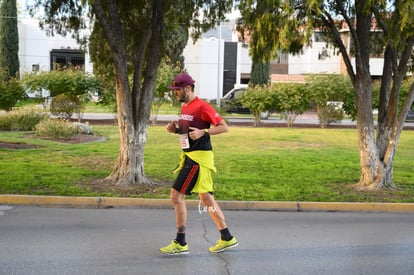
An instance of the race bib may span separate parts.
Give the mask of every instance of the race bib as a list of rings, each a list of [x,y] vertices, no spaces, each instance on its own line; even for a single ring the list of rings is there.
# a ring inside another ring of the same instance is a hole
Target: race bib
[[[182,149],[189,149],[190,147],[188,136],[188,134],[180,134],[179,137],[180,145]]]

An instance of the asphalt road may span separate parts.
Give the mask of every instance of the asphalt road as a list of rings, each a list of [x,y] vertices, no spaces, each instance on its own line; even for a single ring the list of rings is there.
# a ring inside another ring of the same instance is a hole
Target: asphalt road
[[[312,125],[318,125],[319,121],[315,113],[305,113],[297,117],[295,121],[295,125],[299,125],[304,124],[309,126]],[[114,114],[85,113],[84,113],[81,120],[88,121],[100,121],[105,120],[112,121],[116,119],[116,115]],[[225,117],[230,124],[246,124],[253,125],[253,117],[239,116],[241,117],[234,116]],[[271,117],[265,120],[260,120],[264,125],[279,124],[286,125],[286,121],[275,117]],[[168,122],[173,120],[176,121],[179,117],[176,115],[157,115],[156,120],[159,122]],[[337,125],[346,126],[355,126],[355,122],[347,119],[342,121],[339,123],[332,123],[333,126]],[[73,119],[75,120],[78,118],[74,114]],[[153,119],[153,116],[150,118]]]
[[[239,246],[232,250],[217,254],[210,254],[207,249],[218,239],[218,233],[208,215],[191,206],[189,210],[189,221],[187,229],[187,240],[190,246],[190,254],[178,256],[166,256],[159,253],[158,248],[169,243],[174,236],[174,217],[172,209],[117,208],[111,209],[71,208],[56,208],[0,205],[0,274],[78,274],[283,274],[362,274],[366,275],[393,274],[414,274],[414,215],[407,213],[304,212],[250,211],[226,211],[225,213],[231,232],[239,239]]]
[[[116,124],[116,114],[84,113],[82,116],[82,123],[87,121],[93,124]],[[316,113],[308,112],[298,116],[295,120],[293,127],[309,127],[319,128],[319,121]],[[245,117],[229,116],[225,118],[230,125],[253,126],[253,117]],[[287,125],[286,121],[274,116],[269,117],[271,118],[265,120],[261,120],[262,126],[269,127],[286,127]],[[356,122],[349,119],[345,119],[339,122],[330,124],[328,128],[356,128]],[[156,118],[156,123],[161,124],[166,123],[170,121],[176,121],[178,117],[175,115],[158,115]],[[414,130],[414,122],[404,122],[404,129]],[[78,119],[76,115],[72,117],[73,121]],[[151,116],[151,121],[153,118]]]

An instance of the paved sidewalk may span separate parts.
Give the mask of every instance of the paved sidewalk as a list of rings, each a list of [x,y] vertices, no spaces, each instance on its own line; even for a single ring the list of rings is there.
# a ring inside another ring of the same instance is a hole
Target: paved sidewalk
[[[221,207],[225,210],[241,210],[245,211],[249,210],[260,211],[292,211],[296,212],[325,211],[331,212],[335,211],[342,212],[389,212],[414,213],[414,203],[365,203],[343,202],[294,202],[272,201],[219,201]],[[76,197],[54,196],[9,195],[0,195],[0,204],[17,205],[51,206],[70,207],[107,208],[144,208],[165,209],[172,208],[171,202],[167,199],[122,198],[108,197]],[[199,207],[199,200],[187,200],[189,207]]]

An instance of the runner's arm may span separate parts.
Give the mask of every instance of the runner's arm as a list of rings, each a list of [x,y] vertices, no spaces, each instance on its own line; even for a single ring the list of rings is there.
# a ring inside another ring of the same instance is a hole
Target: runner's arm
[[[209,134],[211,135],[215,135],[227,132],[228,130],[228,126],[224,119],[222,119],[217,125],[209,129],[207,129]]]

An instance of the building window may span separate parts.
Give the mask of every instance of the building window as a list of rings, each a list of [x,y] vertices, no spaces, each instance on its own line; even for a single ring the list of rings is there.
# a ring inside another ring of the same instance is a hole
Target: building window
[[[84,54],[81,50],[61,49],[53,49],[50,53],[51,70],[65,69],[69,68],[73,68],[84,71],[85,59]]]
[[[40,64],[32,64],[32,72],[38,72],[40,68],[39,65]]]

